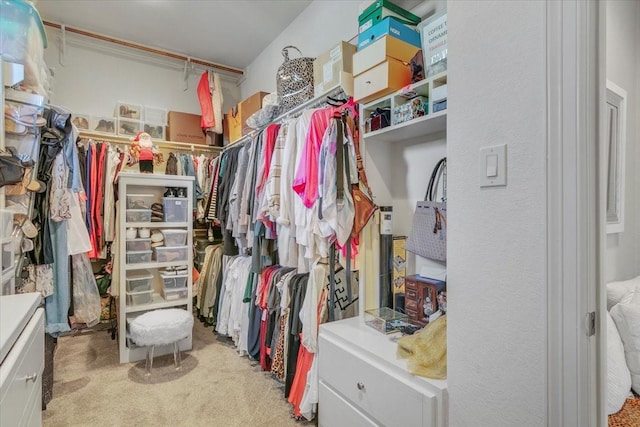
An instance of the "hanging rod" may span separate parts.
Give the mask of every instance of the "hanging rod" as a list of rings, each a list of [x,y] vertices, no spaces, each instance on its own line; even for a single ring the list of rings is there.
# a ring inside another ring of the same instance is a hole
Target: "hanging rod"
[[[213,154],[222,151],[222,147],[213,146],[172,141],[153,139],[153,143],[160,148],[168,149],[172,148],[178,150],[195,152],[198,151],[211,153]],[[112,135],[96,132],[80,131],[78,136],[82,139],[91,139],[97,141],[111,142],[117,144],[131,144],[133,137]]]
[[[304,111],[308,109],[319,108],[327,106],[327,97],[332,97],[353,96],[352,87],[339,84],[332,87],[321,94],[286,112],[281,114],[266,125],[258,129],[253,130],[225,147],[222,151],[224,152],[235,147],[239,147],[251,140],[272,123],[282,123],[292,118],[298,117]]]
[[[244,72],[243,70],[228,66],[202,60],[171,52],[166,51],[119,39],[71,27],[64,25],[64,31],[100,40],[158,55],[163,56],[182,61],[189,61],[194,64],[200,65],[235,74],[242,76]],[[63,25],[49,21],[43,21],[43,25],[62,30]]]

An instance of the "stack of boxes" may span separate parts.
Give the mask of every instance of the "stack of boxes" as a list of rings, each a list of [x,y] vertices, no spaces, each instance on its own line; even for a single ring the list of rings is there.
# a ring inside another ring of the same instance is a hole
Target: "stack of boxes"
[[[318,97],[339,84],[348,94],[353,93],[353,57],[356,51],[356,46],[343,41],[314,60],[314,96]]]
[[[354,96],[355,101],[361,103],[367,103],[394,92],[411,83],[411,69],[409,63],[421,49],[421,38],[415,27],[420,22],[420,18],[386,0],[377,0],[363,11],[359,17],[359,32],[357,51],[353,58]]]
[[[257,92],[230,109],[225,116],[223,122],[224,139],[230,144],[234,143],[253,130],[246,125],[246,120],[252,115],[262,108],[263,98],[270,94],[266,92]]]

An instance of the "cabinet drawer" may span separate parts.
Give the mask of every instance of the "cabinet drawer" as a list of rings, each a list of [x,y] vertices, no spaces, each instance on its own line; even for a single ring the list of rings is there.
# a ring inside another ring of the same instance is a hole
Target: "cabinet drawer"
[[[378,425],[367,417],[343,398],[330,389],[323,381],[319,381],[319,401],[323,403],[318,407],[318,427],[373,427]]]
[[[429,425],[428,421],[423,419],[423,414],[435,414],[435,399],[426,396],[408,384],[391,375],[381,367],[366,359],[359,357],[349,349],[338,346],[331,340],[321,335],[319,345],[319,378],[363,412],[381,424],[387,426],[400,426],[407,427]]]
[[[38,309],[24,329],[0,367],[0,426],[19,426],[26,425],[27,419],[34,409],[28,407],[33,395],[41,392],[41,377],[44,366],[44,332],[43,309]],[[41,401],[36,403],[40,409]]]
[[[354,78],[354,98],[356,102],[362,103],[366,103],[396,91],[409,84],[411,80],[410,66],[396,60],[390,59],[359,75]]]
[[[355,53],[353,57],[353,75],[356,76],[391,58],[399,61],[410,62],[411,60],[420,49],[393,36],[384,36],[366,48]]]

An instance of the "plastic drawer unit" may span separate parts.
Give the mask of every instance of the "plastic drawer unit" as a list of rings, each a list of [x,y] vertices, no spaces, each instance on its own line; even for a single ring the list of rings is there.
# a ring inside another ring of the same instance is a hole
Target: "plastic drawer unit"
[[[150,209],[154,199],[154,195],[150,194],[128,194],[126,200],[127,198],[127,209]]]
[[[126,248],[127,252],[146,251],[151,251],[151,239],[149,238],[147,239],[128,239],[126,242]]]
[[[151,209],[126,209],[126,222],[150,222],[151,218]]]
[[[184,246],[186,244],[187,236],[187,230],[171,229],[163,229],[162,232],[165,246],[168,247]]]
[[[139,305],[148,304],[152,302],[152,290],[147,291],[133,292],[126,292],[127,298],[127,305]]]
[[[184,262],[188,260],[189,246],[182,246],[180,247],[158,247],[154,248],[156,253],[156,262]]]
[[[144,263],[148,263],[152,261],[151,256],[153,251],[135,251],[127,252],[126,256],[128,265],[129,264]]]
[[[185,272],[181,272],[181,274],[164,273],[160,273],[160,275],[163,280],[164,290],[173,289],[186,288],[187,284],[188,274]]]
[[[187,222],[189,215],[189,204],[187,198],[169,197],[165,197],[163,200],[164,214],[165,222]]]
[[[145,270],[140,270],[138,271],[133,271],[129,272],[126,279],[127,283],[127,291],[132,292],[151,291],[151,283],[153,276],[149,271]]]

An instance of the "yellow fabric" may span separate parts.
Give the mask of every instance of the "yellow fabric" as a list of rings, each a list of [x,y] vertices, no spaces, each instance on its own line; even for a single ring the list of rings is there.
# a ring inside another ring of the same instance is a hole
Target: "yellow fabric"
[[[446,326],[446,314],[428,325],[422,330],[413,335],[404,336],[398,340],[398,344],[397,357],[408,359],[408,369],[412,374],[433,379],[446,379],[447,363]]]

